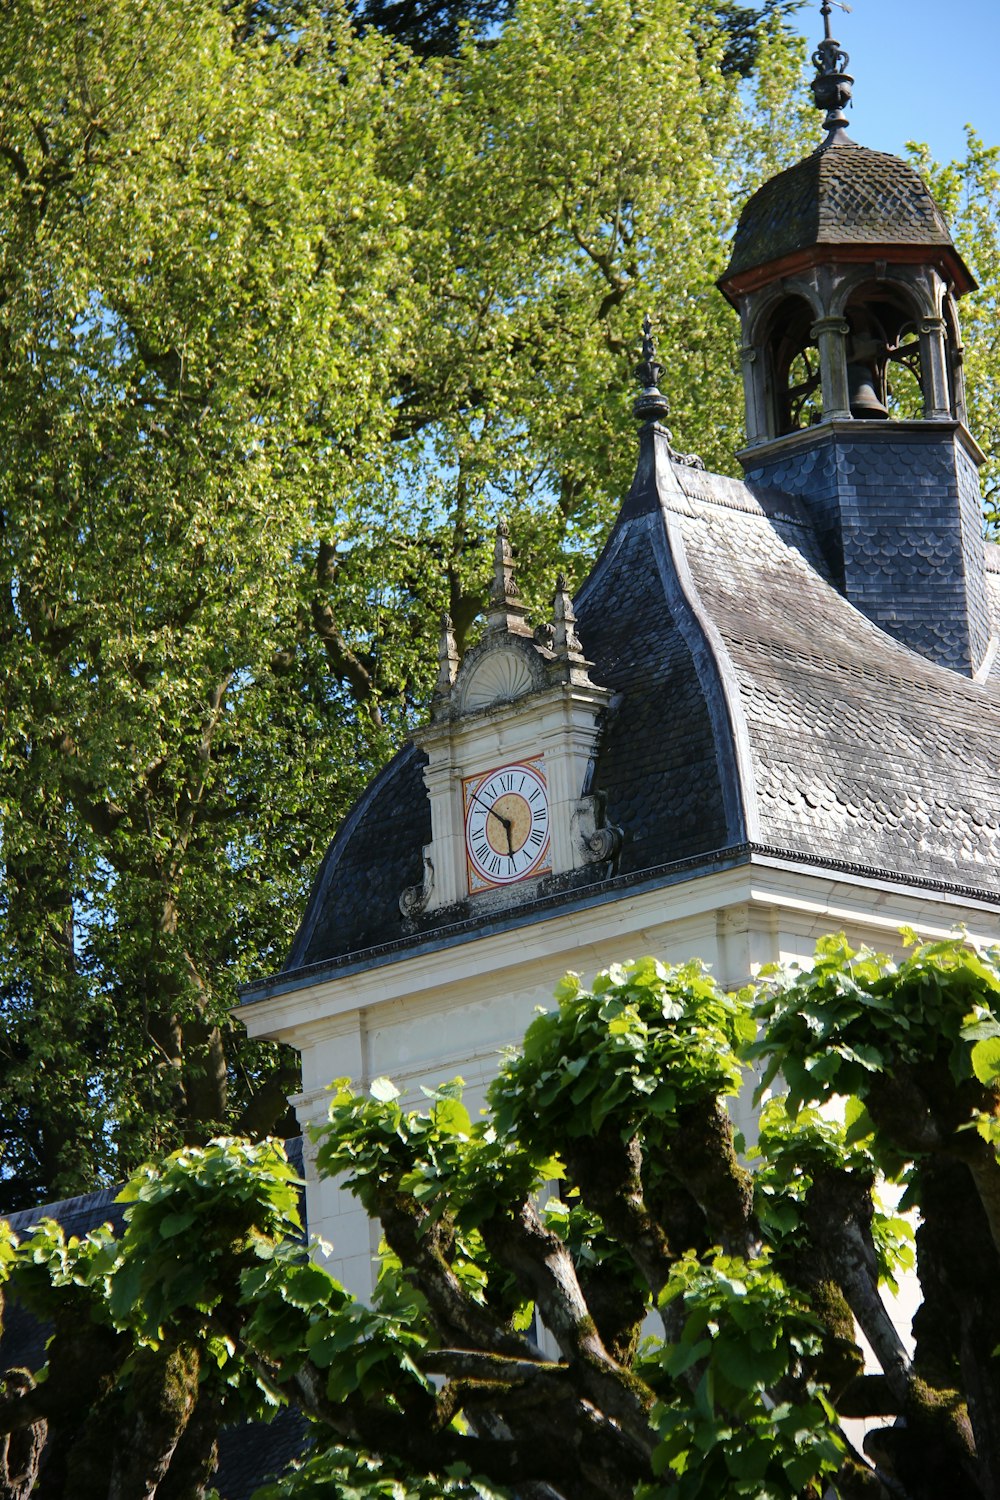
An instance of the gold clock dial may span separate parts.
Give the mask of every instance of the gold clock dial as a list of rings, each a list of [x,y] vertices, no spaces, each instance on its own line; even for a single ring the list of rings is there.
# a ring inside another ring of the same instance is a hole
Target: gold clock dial
[[[540,758],[509,764],[468,779],[463,784],[465,811],[465,835],[470,892],[511,884],[541,872],[549,865],[549,804],[543,764]]]

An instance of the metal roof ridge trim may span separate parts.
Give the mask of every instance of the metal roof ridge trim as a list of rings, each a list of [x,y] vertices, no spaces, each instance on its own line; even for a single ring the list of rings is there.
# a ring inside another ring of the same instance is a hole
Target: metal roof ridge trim
[[[724,636],[702,598],[688,560],[683,531],[678,524],[679,511],[671,505],[681,487],[674,465],[655,471],[663,528],[654,538],[654,556],[659,567],[665,599],[690,652],[709,713],[728,837],[752,841],[760,832],[758,798],[752,748],[746,714],[741,698],[739,677]],[[706,667],[712,680],[706,680]]]
[[[723,480],[744,490],[748,498],[744,501],[735,495],[731,497],[700,491],[693,482],[684,483],[691,471],[674,464],[674,469],[680,481],[680,496],[686,504],[682,505],[676,497],[670,498],[669,508],[672,512],[697,517],[699,506],[709,506],[722,510],[730,510],[767,522],[791,526],[811,532],[815,529],[807,516],[795,512],[801,508],[795,504],[796,496],[787,496],[788,510],[770,512],[753,493],[746,482],[710,471],[697,471],[707,478]],[[711,487],[706,485],[704,489],[708,492]]]

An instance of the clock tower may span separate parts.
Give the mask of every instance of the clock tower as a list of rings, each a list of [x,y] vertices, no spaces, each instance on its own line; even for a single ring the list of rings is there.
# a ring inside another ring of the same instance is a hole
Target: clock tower
[[[552,622],[532,632],[520,603],[507,524],[501,520],[496,529],[493,581],[484,635],[459,666],[449,619],[442,620],[438,678],[429,723],[412,737],[428,759],[422,774],[430,807],[431,841],[423,849],[423,879],[400,894],[402,915],[412,921],[473,899],[476,910],[494,910],[571,884],[576,873],[599,862],[610,869],[621,835],[603,822],[603,799],[589,788],[601,730],[611,704],[612,692],[592,682],[578,636],[572,603],[562,576],[556,584]]]

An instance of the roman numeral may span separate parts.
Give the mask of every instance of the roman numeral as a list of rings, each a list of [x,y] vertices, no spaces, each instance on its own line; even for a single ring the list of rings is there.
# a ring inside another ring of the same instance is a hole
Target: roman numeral
[[[526,842],[532,844],[537,848],[540,847],[544,839],[544,833],[541,829],[533,828]]]

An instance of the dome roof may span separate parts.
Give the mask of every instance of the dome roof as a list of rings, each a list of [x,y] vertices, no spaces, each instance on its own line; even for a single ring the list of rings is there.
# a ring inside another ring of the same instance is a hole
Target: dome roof
[[[740,217],[724,282],[739,274],[816,246],[947,247],[951,259],[968,275],[953,247],[948,225],[919,174],[900,158],[860,146],[841,135],[765,183],[749,200]]]

